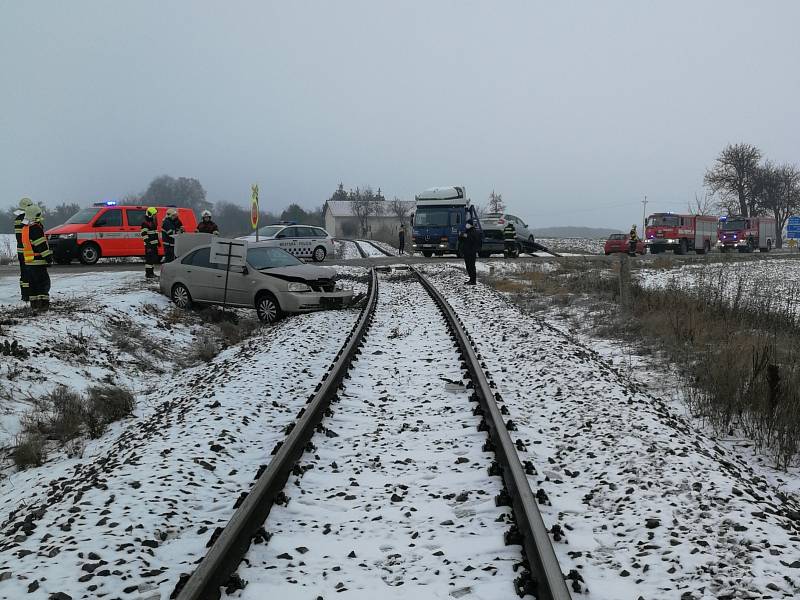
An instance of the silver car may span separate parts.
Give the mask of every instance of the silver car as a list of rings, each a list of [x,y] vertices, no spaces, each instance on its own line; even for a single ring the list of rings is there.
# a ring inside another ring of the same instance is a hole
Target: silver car
[[[513,223],[515,230],[515,236],[518,243],[524,248],[524,244],[534,242],[534,237],[527,224],[516,216],[505,213],[489,213],[480,217],[481,226],[482,226],[484,239],[480,254],[483,257],[487,257],[493,253],[502,253],[505,247],[504,234],[504,230],[508,223]]]
[[[334,255],[334,246],[333,239],[326,230],[319,227],[291,224],[276,224],[263,227],[258,230],[258,241],[265,241],[270,245],[280,247],[298,258],[311,259],[316,262],[321,262],[329,255]],[[238,238],[252,242],[256,242],[256,234]]]
[[[299,313],[346,306],[352,302],[353,290],[344,288],[336,282],[336,272],[330,268],[307,265],[280,248],[259,243],[248,244],[246,266],[231,267],[228,276],[226,303],[231,306],[255,308],[260,320],[267,323],[277,321],[285,313]],[[193,303],[208,304],[223,304],[225,294],[226,266],[210,262],[211,246],[204,244],[194,248],[174,261],[162,265],[160,276],[160,292],[170,298],[178,307],[188,309]]]

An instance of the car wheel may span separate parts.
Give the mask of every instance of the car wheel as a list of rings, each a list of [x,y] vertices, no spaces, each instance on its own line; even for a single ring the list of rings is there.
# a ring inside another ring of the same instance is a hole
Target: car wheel
[[[187,287],[180,283],[176,283],[173,287],[171,293],[171,299],[176,306],[182,309],[187,310],[192,307],[192,299],[189,291]]]
[[[275,297],[270,293],[264,292],[257,297],[255,305],[258,317],[263,323],[273,323],[280,319],[283,314]]]
[[[423,251],[422,253],[424,257],[429,258],[431,257],[433,253],[430,251]]]
[[[326,249],[322,246],[318,246],[313,250],[312,258],[314,262],[321,262],[325,259],[327,254]]]
[[[100,257],[100,248],[96,244],[89,242],[82,244],[80,249],[79,258],[80,262],[86,265],[93,265],[97,263]]]

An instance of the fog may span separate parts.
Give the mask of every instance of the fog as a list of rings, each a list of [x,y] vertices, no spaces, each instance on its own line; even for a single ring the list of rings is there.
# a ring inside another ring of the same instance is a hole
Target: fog
[[[3,208],[25,195],[50,205],[70,200],[84,204],[142,191],[159,174],[199,178],[211,201],[248,202],[251,183],[259,182],[264,208],[277,211],[294,201],[308,208],[321,205],[342,181],[346,187],[380,186],[385,196],[407,198],[434,185],[465,185],[472,200],[483,205],[492,189],[502,194],[508,209],[538,227],[567,224],[625,228],[641,220],[644,195],[650,210],[682,210],[702,189],[703,173],[726,144],[745,141],[777,162],[800,162],[798,118],[800,79],[798,75],[800,4],[796,2],[391,2],[55,2],[0,1],[0,195]]]

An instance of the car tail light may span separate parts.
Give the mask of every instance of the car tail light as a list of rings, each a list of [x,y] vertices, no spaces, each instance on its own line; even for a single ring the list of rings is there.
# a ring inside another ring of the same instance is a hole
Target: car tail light
[[[505,222],[505,220],[501,218],[502,219],[498,219],[498,224],[504,224]]]

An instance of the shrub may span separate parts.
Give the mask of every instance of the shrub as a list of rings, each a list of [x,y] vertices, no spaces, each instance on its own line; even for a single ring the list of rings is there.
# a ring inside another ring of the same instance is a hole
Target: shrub
[[[105,429],[106,425],[129,416],[133,413],[136,405],[134,396],[127,389],[112,385],[99,385],[90,387],[87,391],[87,396],[85,401],[83,418],[90,437],[99,437]]]
[[[28,432],[17,436],[16,444],[12,452],[12,459],[16,467],[21,470],[31,467],[40,466],[46,461],[45,441],[44,437],[37,433],[32,433]]]

